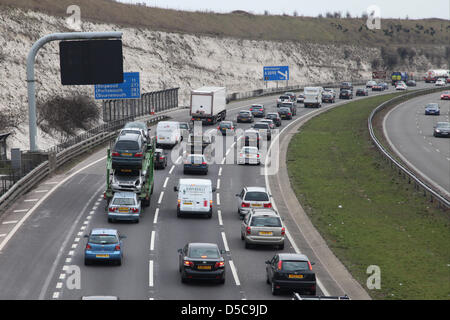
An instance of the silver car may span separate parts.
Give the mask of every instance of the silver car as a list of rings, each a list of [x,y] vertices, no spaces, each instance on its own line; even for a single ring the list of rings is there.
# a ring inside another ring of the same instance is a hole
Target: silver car
[[[138,223],[140,218],[141,212],[141,202],[138,198],[136,193],[130,192],[116,192],[110,202],[108,206],[108,222],[112,222],[118,220],[122,220],[133,221]]]
[[[237,201],[238,213],[242,219],[247,213],[251,211],[251,209],[272,208],[271,196],[264,187],[244,187],[240,193],[236,195]]]
[[[245,247],[248,248],[252,245],[266,245],[277,246],[280,250],[284,249],[285,233],[285,228],[281,218],[277,213],[277,212],[271,209],[252,209],[245,217],[241,225],[241,240],[245,240]]]

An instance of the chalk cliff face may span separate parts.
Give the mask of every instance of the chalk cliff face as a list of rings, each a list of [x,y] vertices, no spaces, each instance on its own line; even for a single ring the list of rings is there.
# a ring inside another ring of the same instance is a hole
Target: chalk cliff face
[[[290,78],[289,85],[348,80],[367,79],[371,74],[371,61],[380,55],[380,49],[345,45],[246,40],[161,32],[138,28],[126,28],[114,25],[82,21],[81,31],[123,31],[124,72],[140,72],[142,93],[173,87],[180,87],[180,105],[188,105],[188,97],[191,89],[205,85],[226,86],[228,93],[264,88],[266,85],[262,79],[263,66],[286,65],[290,66]],[[72,31],[64,18],[56,17],[36,12],[0,7],[0,80],[0,111],[4,114],[13,112],[17,114],[22,122],[14,131],[14,135],[8,139],[8,146],[28,149],[28,108],[26,74],[26,58],[33,43],[43,36],[51,33]],[[93,86],[62,86],[60,81],[59,66],[59,50],[57,41],[45,45],[39,52],[36,60],[37,96],[41,101],[54,94],[84,93],[93,97],[94,92]],[[57,143],[60,137],[56,135],[49,136],[38,130],[38,144],[40,149],[45,149]],[[419,55],[415,57],[413,68],[418,65],[417,70],[424,70],[431,66],[425,57]],[[268,86],[276,86],[273,82]]]

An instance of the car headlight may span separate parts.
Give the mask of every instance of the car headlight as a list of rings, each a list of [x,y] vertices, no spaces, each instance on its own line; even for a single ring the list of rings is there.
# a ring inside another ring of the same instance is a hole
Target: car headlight
[[[438,129],[434,130],[438,133],[442,132]]]

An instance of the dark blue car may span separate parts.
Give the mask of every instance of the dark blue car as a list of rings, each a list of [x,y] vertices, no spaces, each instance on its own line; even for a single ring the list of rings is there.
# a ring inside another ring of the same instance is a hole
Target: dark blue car
[[[206,175],[208,172],[208,164],[204,155],[200,154],[192,154],[188,155],[184,163],[183,173],[202,173]]]
[[[123,252],[122,239],[126,237],[119,234],[118,230],[112,229],[101,228],[97,228],[92,230],[90,234],[85,236],[88,240],[85,249],[85,265],[89,265],[93,262],[114,262],[119,265],[123,264],[122,263],[123,257]]]

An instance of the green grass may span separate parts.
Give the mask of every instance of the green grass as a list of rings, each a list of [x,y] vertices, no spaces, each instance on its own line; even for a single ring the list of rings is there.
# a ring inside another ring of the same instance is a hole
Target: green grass
[[[303,205],[313,223],[325,239],[330,248],[374,299],[450,299],[450,235],[449,214],[435,208],[423,194],[414,190],[414,187],[398,176],[382,158],[370,141],[367,126],[367,119],[372,109],[395,94],[352,102],[325,113],[309,121],[291,141],[288,150],[288,168],[291,184],[299,200]],[[369,290],[365,287],[368,276],[365,271],[369,265],[378,265],[381,270],[381,290]]]

